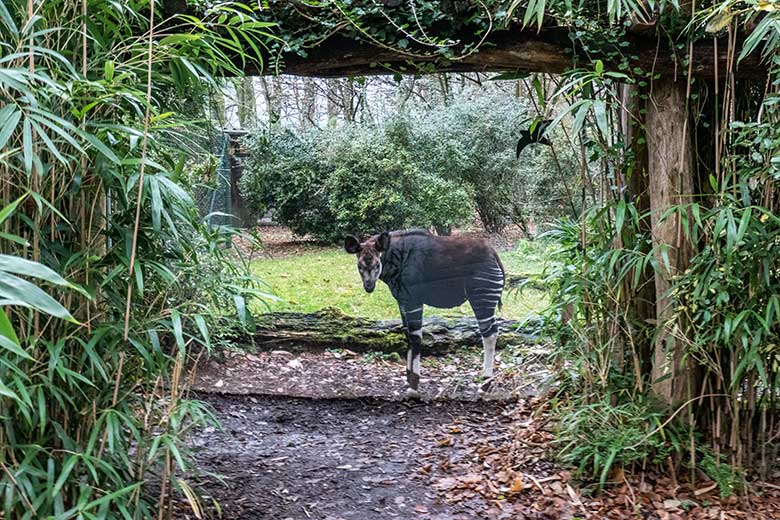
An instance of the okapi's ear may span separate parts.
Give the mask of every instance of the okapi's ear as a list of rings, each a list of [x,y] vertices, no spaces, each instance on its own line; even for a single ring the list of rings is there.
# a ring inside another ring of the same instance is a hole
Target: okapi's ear
[[[347,253],[353,254],[357,253],[360,249],[360,243],[357,237],[348,234],[345,238],[344,247]]]
[[[388,232],[384,232],[379,235],[376,241],[376,247],[378,251],[387,251],[390,245],[391,238]]]

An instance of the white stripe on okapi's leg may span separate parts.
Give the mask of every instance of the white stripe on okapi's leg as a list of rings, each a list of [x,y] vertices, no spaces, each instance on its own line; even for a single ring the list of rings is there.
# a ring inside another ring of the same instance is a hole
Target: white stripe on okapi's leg
[[[492,335],[487,337],[483,337],[484,358],[483,369],[483,376],[490,378],[493,376],[495,354],[495,350],[497,339],[497,332]]]

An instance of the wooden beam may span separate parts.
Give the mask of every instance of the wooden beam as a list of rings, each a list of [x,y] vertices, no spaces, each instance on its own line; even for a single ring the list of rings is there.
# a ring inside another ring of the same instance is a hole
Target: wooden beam
[[[244,72],[250,75],[263,75],[281,73],[301,76],[334,77],[430,72],[496,72],[517,71],[562,73],[578,65],[590,68],[591,57],[570,39],[568,27],[547,27],[538,32],[525,30],[495,31],[477,52],[459,59],[444,61],[436,54],[406,53],[398,49],[385,48],[337,35],[308,50],[305,57],[290,53],[282,54],[280,59],[269,58],[262,70],[249,63]],[[647,72],[652,71],[662,76],[677,79],[684,76],[688,68],[684,62],[685,54],[676,55],[669,51],[666,43],[658,40],[654,33],[640,32],[629,36],[632,40],[629,46],[620,50],[625,54],[637,57],[631,63],[631,70],[637,67]],[[714,79],[716,58],[713,39],[694,44],[692,76],[703,79]],[[769,70],[756,54],[747,58],[735,67],[737,77],[764,78]],[[719,42],[718,67],[722,74],[728,67],[727,43]],[[607,60],[605,64],[608,69],[616,70],[618,63],[611,63]]]

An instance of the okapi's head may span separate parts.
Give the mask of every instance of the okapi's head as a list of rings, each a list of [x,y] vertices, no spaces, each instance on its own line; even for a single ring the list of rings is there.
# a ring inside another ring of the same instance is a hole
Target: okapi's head
[[[358,263],[358,270],[361,276],[364,288],[369,293],[373,292],[382,271],[381,254],[387,250],[390,244],[390,235],[386,231],[381,234],[372,236],[362,242],[356,237],[352,235],[348,235],[345,239],[345,249],[348,253],[357,255]]]

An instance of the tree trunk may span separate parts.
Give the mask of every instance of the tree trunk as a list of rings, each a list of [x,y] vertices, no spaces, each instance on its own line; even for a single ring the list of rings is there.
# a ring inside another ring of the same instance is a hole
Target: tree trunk
[[[266,104],[266,109],[268,114],[269,126],[276,124],[281,119],[281,85],[279,77],[274,76],[268,79],[261,77],[261,83]]]
[[[211,119],[217,121],[220,128],[224,128],[226,125],[226,111],[225,98],[222,89],[216,89],[211,92],[209,99],[210,101]]]
[[[301,125],[303,130],[306,130],[316,125],[317,112],[316,95],[316,89],[315,80],[311,78],[303,78],[303,98],[301,120]]]
[[[326,84],[327,110],[328,119],[327,124],[328,127],[336,127],[338,119],[338,105],[337,100],[339,96],[339,88],[338,84],[340,80],[336,79],[327,79]]]
[[[341,108],[345,121],[349,123],[354,122],[356,113],[354,79],[348,78],[340,82]]]
[[[675,335],[679,329],[670,319],[673,314],[672,301],[669,294],[671,277],[686,269],[692,254],[692,245],[683,232],[680,216],[677,212],[662,221],[664,214],[670,207],[690,202],[690,197],[693,192],[693,169],[690,133],[686,108],[685,84],[664,79],[654,84],[647,110],[647,125],[649,188],[652,230],[655,259],[658,265],[655,275],[656,309],[658,327],[654,349],[652,375],[654,393],[668,404],[679,402],[686,396],[686,372],[682,364],[683,344]]]
[[[236,81],[237,113],[241,129],[254,129],[257,125],[257,118],[256,99],[252,77],[244,77]]]

